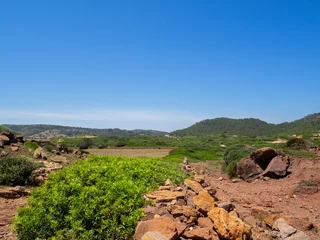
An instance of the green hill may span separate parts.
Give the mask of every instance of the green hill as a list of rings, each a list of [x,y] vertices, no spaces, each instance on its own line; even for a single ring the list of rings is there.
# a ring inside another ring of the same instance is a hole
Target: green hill
[[[45,139],[49,139],[57,137],[71,137],[89,135],[100,136],[98,135],[111,136],[136,136],[140,135],[155,136],[163,136],[169,133],[160,131],[152,130],[124,130],[116,128],[102,129],[89,128],[73,127],[53,125],[41,125],[43,124],[35,125],[12,125],[6,124],[2,126],[4,126],[11,129],[16,132],[22,133],[26,138]]]
[[[175,131],[170,134],[180,136],[193,136],[213,134],[241,135],[250,136],[254,136],[269,135],[277,133],[288,133],[290,134],[300,132],[315,132],[320,131],[320,113],[316,113],[307,116],[303,118],[292,122],[288,122],[279,124],[271,124],[254,118],[238,119],[222,118],[210,119],[204,120],[184,129]]]

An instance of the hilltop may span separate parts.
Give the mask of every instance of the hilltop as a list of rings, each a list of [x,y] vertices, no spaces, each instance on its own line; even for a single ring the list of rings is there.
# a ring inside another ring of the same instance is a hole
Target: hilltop
[[[274,124],[268,123],[259,119],[249,118],[241,119],[221,118],[209,119],[201,121],[187,128],[180,130],[175,131],[170,134],[180,136],[192,136],[214,134],[241,135],[250,136],[254,136],[269,135],[277,133],[288,133],[290,134],[298,132],[313,132],[320,131],[320,113],[316,113],[307,116],[301,119],[291,122],[287,122],[279,124]]]
[[[125,130],[116,128],[100,129],[92,128],[72,127],[68,126],[48,125],[43,124],[33,125],[18,125],[4,124],[3,126],[12,130],[16,132],[23,134],[26,138],[33,139],[50,139],[60,137],[64,137],[87,136],[96,136],[100,135],[107,136],[136,136],[140,135],[155,136],[163,136],[169,133],[155,130],[139,130],[141,129],[133,130]]]

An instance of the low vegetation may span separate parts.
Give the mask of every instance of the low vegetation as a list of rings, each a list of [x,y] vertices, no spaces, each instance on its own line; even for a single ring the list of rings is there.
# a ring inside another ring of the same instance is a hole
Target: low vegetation
[[[224,163],[223,170],[227,173],[230,178],[236,177],[237,176],[236,171],[236,167],[238,162],[243,158],[247,156],[251,153],[253,149],[249,150],[248,147],[247,147],[243,145],[233,145],[225,151],[224,158]]]
[[[24,143],[24,146],[28,149],[36,150],[39,146],[38,145],[36,142],[30,142],[28,141]]]
[[[22,186],[31,184],[33,180],[33,174],[32,176],[33,171],[39,167],[40,167],[40,165],[29,160],[25,158],[19,157],[1,157],[0,160],[0,185],[4,185],[13,186],[19,185]]]
[[[45,239],[114,239],[126,239],[132,235],[137,222],[143,215],[142,208],[145,203],[142,195],[164,183],[168,177],[175,183],[182,182],[186,176],[179,168],[177,164],[166,160],[150,158],[97,157],[91,157],[84,161],[80,160],[58,172],[50,175],[49,179],[44,185],[33,191],[31,196],[28,200],[29,205],[20,209],[14,223],[14,227],[18,235],[18,239],[24,240]]]

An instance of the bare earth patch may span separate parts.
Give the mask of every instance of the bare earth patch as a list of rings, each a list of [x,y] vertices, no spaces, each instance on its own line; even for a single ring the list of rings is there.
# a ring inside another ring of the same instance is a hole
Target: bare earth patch
[[[320,159],[293,159],[292,174],[283,179],[257,180],[252,183],[242,181],[234,183],[228,179],[227,175],[223,174],[218,170],[214,171],[207,171],[206,167],[204,163],[199,163],[193,164],[194,169],[202,170],[209,174],[206,177],[206,181],[217,189],[216,197],[224,201],[230,201],[236,203],[237,210],[245,221],[252,222],[252,211],[257,212],[255,221],[262,220],[265,216],[264,212],[278,214],[288,218],[293,226],[298,229],[306,232],[312,240],[320,239],[319,235],[314,233],[314,230],[307,229],[312,225],[320,228],[320,195],[318,183],[320,182]],[[266,239],[262,236],[259,236],[258,239]]]
[[[161,158],[168,155],[172,148],[121,148],[109,148],[107,149],[89,149],[87,150],[90,154],[95,155],[101,155],[116,156],[137,157],[157,157]]]

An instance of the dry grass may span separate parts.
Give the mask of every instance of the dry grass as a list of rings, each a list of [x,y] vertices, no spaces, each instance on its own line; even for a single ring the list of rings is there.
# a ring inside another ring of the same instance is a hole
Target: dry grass
[[[157,157],[161,158],[168,155],[172,148],[163,148],[159,149],[153,148],[110,148],[106,149],[88,149],[89,154],[98,155],[118,156],[137,157]]]

